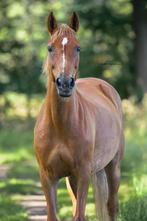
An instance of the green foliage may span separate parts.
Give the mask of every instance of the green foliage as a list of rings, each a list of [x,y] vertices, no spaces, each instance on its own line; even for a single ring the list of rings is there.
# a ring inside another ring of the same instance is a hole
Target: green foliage
[[[146,110],[147,106],[147,96],[145,95],[141,105],[136,106],[135,103],[134,99],[130,100],[124,100],[123,103],[124,116],[125,124],[125,136],[126,140],[125,157],[124,161],[122,166],[124,173],[134,174],[138,174],[139,175],[141,170],[144,174],[146,174],[147,168],[147,164],[143,163],[147,161],[147,132],[146,128],[147,114]]]
[[[126,202],[122,204],[121,209],[121,221],[146,221],[147,219],[147,195],[144,195],[140,196],[136,196],[131,198]]]
[[[107,0],[96,1],[80,0],[72,1],[74,0],[52,1],[42,0],[33,1],[23,0],[19,1],[15,0],[1,0],[0,4],[1,12],[0,18],[1,22],[0,27],[0,83],[0,91],[1,93],[8,90],[26,93],[29,98],[32,94],[41,93],[44,91],[44,84],[41,76],[42,68],[42,64],[47,52],[47,42],[49,37],[47,32],[46,19],[49,11],[53,10],[55,13],[60,23],[65,21],[67,24],[69,14],[74,10],[78,12],[80,16],[80,29],[78,36],[82,48],[81,52],[80,75],[82,77],[91,76],[100,77],[112,83],[118,90],[123,98],[135,94],[141,95],[140,90],[137,85],[134,69],[134,41],[135,37],[132,22],[132,16],[133,10],[131,2],[126,0],[117,1]]]
[[[44,40],[41,34],[40,35],[41,31],[37,29],[38,25],[41,27],[42,26],[41,21],[42,17],[42,13],[45,13],[45,8],[44,10],[40,8],[40,13],[37,14],[35,9],[34,9],[34,1],[18,1],[2,0],[0,3],[0,8],[2,8],[1,19],[0,46],[1,44],[0,53],[0,80],[1,78],[0,92],[3,92],[5,90],[10,90],[17,91],[25,93],[29,96],[33,93],[41,92],[43,89],[43,85],[40,79],[41,67],[42,62],[38,57],[42,56],[40,48]],[[36,2],[35,7],[36,8],[39,8],[39,1]]]
[[[82,71],[81,76],[93,76],[99,77],[105,79],[115,86],[115,87],[120,93],[122,98],[126,98],[131,94],[137,94],[139,89],[137,89],[136,77],[134,73],[134,39],[135,37],[132,24],[132,6],[130,2],[125,0],[121,1],[114,1],[116,2],[110,0],[106,1],[100,1],[99,3],[94,0],[89,3],[89,1],[84,1],[78,0],[80,16],[83,21],[85,31],[89,31],[91,34],[90,38],[87,44],[83,45],[83,54],[81,57],[81,67]],[[87,66],[90,62],[92,65]],[[80,9],[83,8],[83,10]]]

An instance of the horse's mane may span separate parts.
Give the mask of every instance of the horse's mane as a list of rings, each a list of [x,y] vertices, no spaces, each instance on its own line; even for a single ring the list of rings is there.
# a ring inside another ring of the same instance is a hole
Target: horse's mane
[[[61,38],[61,37],[66,35],[67,36],[70,38],[75,37],[75,31],[69,27],[69,26],[65,24],[61,24],[57,30],[51,37],[51,41],[54,42],[56,40]],[[50,70],[49,63],[48,54],[43,64],[43,75],[44,73],[47,77]]]

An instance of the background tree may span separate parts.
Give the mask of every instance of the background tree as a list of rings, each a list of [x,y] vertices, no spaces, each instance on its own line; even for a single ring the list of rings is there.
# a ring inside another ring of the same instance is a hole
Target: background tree
[[[136,55],[135,60],[136,72],[138,76],[138,81],[144,91],[147,92],[147,1],[145,0],[139,1],[141,0],[133,0],[132,2],[134,11],[133,16],[134,14],[134,27],[136,38],[135,45]]]
[[[95,76],[103,78],[113,84],[120,93],[122,98],[126,98],[132,95],[136,95],[140,97],[141,91],[137,83],[137,77],[135,72],[134,63],[134,41],[135,37],[133,27],[133,16],[132,18],[133,9],[131,3],[128,1],[115,1],[110,0],[97,2],[94,0],[92,2],[81,0],[77,0],[77,3],[82,10],[79,11],[85,29],[91,32],[91,38],[86,45],[86,50],[83,50],[84,56],[80,56],[85,60],[82,60],[82,64],[83,68],[85,67],[84,73],[92,75],[95,74]],[[86,53],[89,49],[91,53]],[[91,64],[87,68],[87,64]]]
[[[33,94],[42,93],[44,90],[43,78],[41,74],[42,70],[42,62],[45,58],[47,51],[47,42],[49,37],[47,32],[46,23],[46,19],[49,11],[53,10],[60,22],[67,22],[69,14],[74,10],[79,12],[81,24],[79,34],[79,38],[81,45],[81,59],[79,72],[81,77],[92,76],[103,78],[112,84],[119,92],[122,98],[127,98],[133,94],[137,97],[141,97],[141,89],[138,85],[138,78],[141,83],[141,87],[146,90],[146,83],[147,62],[145,62],[147,49],[146,38],[147,32],[146,1],[133,0],[132,2],[128,0],[103,0],[99,1],[93,0],[90,1],[86,0],[65,0],[61,1],[33,0],[0,0],[1,13],[0,17],[1,21],[0,26],[0,92],[2,93],[7,90],[25,93],[29,99]],[[136,57],[133,55],[136,47]]]

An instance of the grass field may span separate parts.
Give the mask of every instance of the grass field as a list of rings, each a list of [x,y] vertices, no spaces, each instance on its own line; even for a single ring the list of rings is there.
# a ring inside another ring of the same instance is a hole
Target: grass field
[[[9,171],[6,179],[0,181],[0,221],[27,221],[28,219],[26,212],[19,204],[18,199],[21,195],[34,194],[39,190],[38,184],[39,180],[38,171],[33,149],[33,131],[34,121],[32,117],[28,122],[26,115],[27,112],[25,108],[27,104],[25,103],[24,98],[20,97],[22,102],[21,109],[17,107],[18,103],[13,101],[18,100],[11,97],[10,100],[13,104],[2,117],[0,133],[0,164],[5,164],[9,166]],[[142,105],[136,106],[132,100],[127,100],[123,101],[124,116],[125,122],[125,127],[126,147],[125,156],[122,165],[122,180],[119,193],[120,203],[120,214],[119,221],[146,221],[147,219],[147,163],[147,98],[145,97]],[[65,188],[64,180],[61,180],[58,190],[58,208],[60,220],[64,220],[71,217],[71,203]],[[95,221],[95,216],[92,190],[90,187],[89,192],[86,213],[89,221]],[[39,108],[40,99],[38,102],[35,98],[31,104],[32,116],[33,118]],[[0,101],[1,106],[5,104],[0,99]]]

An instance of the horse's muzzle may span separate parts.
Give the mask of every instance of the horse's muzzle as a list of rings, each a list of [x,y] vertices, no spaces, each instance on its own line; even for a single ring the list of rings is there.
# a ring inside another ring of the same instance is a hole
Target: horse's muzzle
[[[63,76],[65,75],[60,75],[56,80],[56,86],[58,94],[62,97],[70,97],[72,94],[73,88],[75,84],[75,81],[73,77]]]

